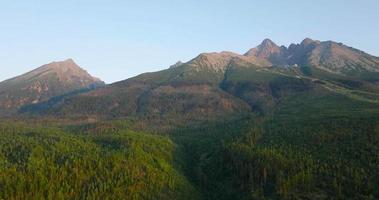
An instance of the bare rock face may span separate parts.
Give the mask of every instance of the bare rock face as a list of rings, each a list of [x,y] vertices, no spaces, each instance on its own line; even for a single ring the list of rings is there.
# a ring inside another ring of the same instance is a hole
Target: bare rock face
[[[257,66],[265,67],[276,66],[304,66],[315,67],[319,69],[333,73],[344,75],[347,74],[353,74],[357,72],[379,72],[379,58],[368,54],[364,52],[345,45],[344,44],[331,41],[323,41],[323,42],[306,38],[299,44],[292,44],[288,47],[283,46],[279,46],[269,39],[265,39],[260,45],[251,49],[242,55],[231,52],[211,53],[204,53],[195,58],[187,63],[181,65],[187,65],[198,71],[206,69],[222,73],[229,67],[231,62],[243,62]]]
[[[64,61],[47,64],[20,76],[4,81],[0,83],[0,110],[9,109],[16,109],[24,105],[38,103],[47,100],[52,97],[57,96],[77,90],[97,86],[105,84],[99,79],[93,77],[84,70],[79,67],[72,59],[69,59]]]
[[[310,67],[314,67],[327,72],[341,75],[354,74],[365,72],[379,72],[379,59],[366,53],[347,46],[343,44],[330,41],[323,42],[307,38],[298,44],[292,44],[288,47],[283,46],[279,46],[269,39],[265,39],[260,45],[251,49],[242,55],[236,53],[225,51],[218,53],[203,53],[186,63],[178,63],[170,67],[171,70],[182,71],[178,78],[193,77],[189,80],[199,79],[213,79],[218,81],[222,78],[224,73],[233,65],[246,66],[256,66],[265,68],[274,66],[283,67],[297,66]]]
[[[294,65],[315,67],[330,72],[340,74],[350,74],[358,72],[379,72],[379,58],[368,54],[364,52],[345,45],[344,44],[331,41],[326,41],[322,42],[308,38],[306,38],[299,44],[291,44],[288,48],[284,46],[280,47],[270,40],[266,39],[258,46],[249,50],[249,51],[243,55],[250,58],[258,58],[267,60],[271,65],[282,66],[290,66]]]
[[[379,72],[379,59],[366,53],[353,48],[347,46],[341,43],[337,43],[332,41],[320,42],[309,54],[308,59],[308,64],[312,66],[316,66],[325,70],[333,72],[341,73],[345,73],[349,72],[351,73],[364,71],[371,72]]]
[[[285,59],[287,48],[283,46],[281,47],[280,47],[274,43],[274,42],[269,39],[265,39],[260,45],[256,47],[251,49],[243,55],[250,58],[255,57],[255,58],[267,60],[271,65],[285,65],[286,63]]]
[[[279,46],[277,46],[274,42],[269,39],[265,39],[260,45],[256,47],[251,49],[243,55],[248,56],[253,56],[261,58],[265,58],[267,59],[274,54],[280,54],[281,50]]]

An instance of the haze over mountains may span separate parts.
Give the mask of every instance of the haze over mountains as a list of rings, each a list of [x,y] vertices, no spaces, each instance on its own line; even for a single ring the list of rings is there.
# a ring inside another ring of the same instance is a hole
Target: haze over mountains
[[[80,68],[71,60],[50,64],[17,78],[6,81],[0,84],[0,88],[3,108],[19,107],[23,105],[32,104],[21,111],[63,117],[97,118],[144,117],[160,118],[171,116],[177,116],[177,121],[184,120],[199,120],[220,118],[252,112],[261,115],[267,114],[290,97],[303,94],[316,95],[322,92],[337,94],[367,102],[378,102],[379,59],[366,53],[339,43],[329,41],[321,42],[307,38],[299,44],[292,44],[288,47],[280,47],[267,38],[258,46],[241,55],[232,52],[210,53],[203,53],[186,63],[179,62],[165,70],[144,74],[90,91],[52,101],[45,101],[54,96],[58,96],[76,90],[102,84],[100,80],[93,78]],[[26,95],[18,95],[19,91]]]

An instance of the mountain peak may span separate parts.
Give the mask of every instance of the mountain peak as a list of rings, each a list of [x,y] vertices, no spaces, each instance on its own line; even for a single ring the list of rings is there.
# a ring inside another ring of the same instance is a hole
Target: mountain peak
[[[44,65],[47,65],[55,63],[59,63],[72,64],[76,64],[74,60],[71,58],[70,58],[63,60],[53,61],[47,64]]]
[[[270,47],[277,46],[273,41],[267,38],[265,39],[264,39],[260,45],[262,47]]]
[[[54,96],[57,96],[77,90],[85,88],[91,88],[91,87],[105,84],[99,79],[91,76],[88,72],[81,68],[71,59],[67,59],[67,60],[49,63],[44,65],[29,72],[11,79],[9,79],[0,83],[0,102],[0,108],[16,108],[28,104],[44,101]]]
[[[319,41],[308,38],[305,38],[301,43],[302,46],[307,46],[313,43],[321,43]]]
[[[217,71],[224,71],[231,60],[232,58],[241,56],[237,54],[232,52],[224,51],[219,53],[214,52],[210,53],[203,53],[198,56],[187,63],[190,66],[197,68],[201,68],[203,67]]]
[[[60,61],[54,61],[48,64],[45,65],[61,64],[63,65],[61,66],[66,65],[75,65],[79,67],[72,58],[68,58],[68,59]]]
[[[73,59],[70,58],[62,61],[54,61],[48,64],[43,65],[42,67],[46,66],[53,67],[75,67],[80,68],[75,62]]]
[[[86,70],[82,69],[73,59],[70,58],[62,61],[55,61],[44,65],[32,71],[32,73],[36,74],[47,73],[52,73],[52,72],[57,74],[60,76],[67,76],[65,75],[75,76],[82,77],[80,76],[89,77],[89,75]]]
[[[71,58],[69,58],[63,61],[60,62],[69,63],[75,63],[75,61]]]
[[[251,49],[243,55],[248,56],[252,56],[265,59],[269,58],[273,55],[276,54],[280,54],[281,50],[282,49],[271,40],[269,39],[265,39],[260,45],[256,47]]]

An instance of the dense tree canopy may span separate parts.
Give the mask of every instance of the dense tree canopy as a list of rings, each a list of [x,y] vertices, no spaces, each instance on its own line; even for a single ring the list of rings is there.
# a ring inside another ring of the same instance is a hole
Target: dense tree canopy
[[[176,150],[175,145],[166,137],[148,135],[127,130],[120,131],[104,134],[95,134],[89,135],[66,132],[58,128],[27,127],[22,124],[0,124],[0,199],[187,199],[196,198],[196,192],[186,179],[173,165],[174,160],[173,155]]]

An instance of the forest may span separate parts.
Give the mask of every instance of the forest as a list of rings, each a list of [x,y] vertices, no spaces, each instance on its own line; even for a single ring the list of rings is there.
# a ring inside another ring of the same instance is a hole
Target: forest
[[[195,184],[200,186],[206,199],[379,199],[379,118],[364,117],[358,118],[320,119],[295,123],[284,120],[276,119],[264,121],[247,119],[225,125],[221,124],[182,131],[180,136],[176,136],[174,140],[183,145],[187,151],[189,166],[190,176]],[[193,132],[198,132],[194,137]]]
[[[197,192],[174,164],[174,156],[177,146],[167,137],[146,134],[125,129],[107,131],[100,133],[73,132],[72,128],[50,127],[11,122],[13,123],[0,123],[0,199],[196,199]]]
[[[253,199],[379,199],[379,118],[371,116],[341,117],[327,118],[323,117],[297,121],[278,115],[274,118],[251,116],[246,116],[231,120],[170,129],[166,132],[155,131],[135,126],[133,122],[128,120],[117,120],[83,124],[45,123],[9,122],[5,121],[0,124],[0,199]]]

